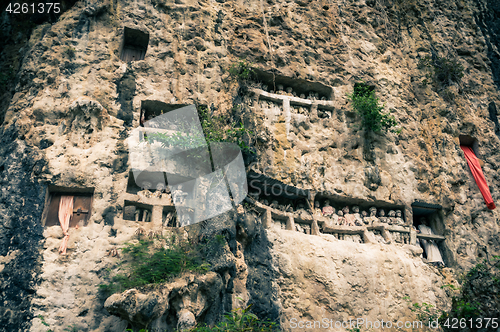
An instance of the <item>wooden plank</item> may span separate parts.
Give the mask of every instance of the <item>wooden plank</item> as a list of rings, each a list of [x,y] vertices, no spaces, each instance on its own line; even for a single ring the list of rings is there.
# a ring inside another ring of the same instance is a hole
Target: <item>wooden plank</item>
[[[122,51],[121,59],[125,62],[136,61],[144,60],[145,54],[145,50],[142,50],[125,46]]]
[[[350,226],[334,225],[336,226],[324,227],[324,232],[332,233],[347,234],[363,234],[363,232],[367,229],[363,226]]]
[[[417,234],[417,238],[426,240],[430,240],[441,241],[445,240],[445,237],[440,235],[436,235],[432,234],[433,235],[427,234]]]

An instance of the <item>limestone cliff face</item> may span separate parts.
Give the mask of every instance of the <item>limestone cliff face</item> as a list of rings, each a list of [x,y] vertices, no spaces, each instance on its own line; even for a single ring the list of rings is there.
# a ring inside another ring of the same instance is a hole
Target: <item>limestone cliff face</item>
[[[403,207],[408,225],[413,222],[412,202],[419,201],[442,206],[440,232],[445,238],[442,248],[449,271],[425,264],[414,246],[356,243],[338,240],[330,235],[313,236],[279,229],[277,221],[265,230],[265,215],[248,207],[210,220],[205,229],[188,227],[180,232],[184,235],[224,233],[228,245],[211,275],[202,280],[187,276],[164,294],[161,310],[147,317],[161,328],[173,328],[181,322],[201,321],[214,322],[233,307],[250,304],[258,315],[281,321],[283,328],[289,328],[290,319],[345,319],[362,317],[373,319],[413,319],[405,297],[446,308],[451,300],[440,287],[481,258],[500,254],[499,210],[488,211],[459,146],[460,135],[477,139],[477,151],[495,203],[500,201],[499,63],[498,4],[493,0],[359,1],[264,0],[204,1],[181,0],[105,1],[68,3],[60,18],[34,26],[22,49],[3,47],[2,68],[14,58],[18,63],[12,80],[2,86],[8,95],[2,110],[0,158],[0,331],[46,331],[38,314],[57,332],[73,324],[83,331],[120,331],[145,325],[128,314],[138,310],[111,300],[106,309],[97,289],[108,269],[116,266],[120,259],[110,253],[135,237],[138,227],[157,227],[125,219],[126,202],[133,199],[127,190],[130,167],[126,137],[139,123],[144,100],[150,100],[172,105],[197,103],[241,121],[255,133],[250,142],[257,151],[250,169],[297,188],[315,190],[322,198],[337,197],[343,202]],[[91,213],[86,227],[71,228],[67,257],[57,252],[63,235],[60,226],[42,226],[49,196],[62,188],[93,192]],[[360,80],[370,84],[402,129],[400,134],[365,134],[346,97]],[[417,67],[420,58],[436,56],[457,60],[464,68],[464,78],[443,90],[421,85],[426,73]],[[120,61],[125,26],[149,35],[145,59],[138,61]],[[227,70],[241,57],[253,63],[258,77],[241,85]],[[203,296],[204,283],[210,282],[221,290],[217,295]],[[13,19],[4,12],[1,24],[12,26]],[[196,284],[191,293],[182,282]],[[23,35],[8,36],[13,43]],[[211,304],[217,311],[206,311]]]

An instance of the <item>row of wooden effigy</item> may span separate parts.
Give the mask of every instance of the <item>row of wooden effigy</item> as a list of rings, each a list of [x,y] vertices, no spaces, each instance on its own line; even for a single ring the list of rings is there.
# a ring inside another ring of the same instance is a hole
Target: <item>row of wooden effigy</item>
[[[329,200],[324,200],[322,205],[319,200],[314,203],[314,213],[301,202],[294,206],[290,204],[281,204],[276,200],[270,201],[266,198],[261,198],[251,194],[250,201],[262,212],[266,212],[264,226],[268,227],[277,222],[282,229],[294,230],[302,233],[316,235],[329,234],[340,240],[345,240],[360,243],[368,242],[410,244],[410,227],[406,225],[402,215],[402,211],[397,209],[389,209],[386,215],[386,209],[371,207],[366,211],[360,211],[359,206],[345,206],[341,209],[337,209],[331,205]],[[315,222],[317,230],[315,231]]]

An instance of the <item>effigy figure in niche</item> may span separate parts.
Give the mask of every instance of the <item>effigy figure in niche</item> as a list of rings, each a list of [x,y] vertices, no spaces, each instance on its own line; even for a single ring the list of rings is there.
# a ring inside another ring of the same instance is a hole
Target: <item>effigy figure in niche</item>
[[[163,204],[170,205],[172,204],[172,197],[169,186],[168,188],[167,186],[165,189],[165,192],[161,194],[160,198],[166,202]]]
[[[191,219],[189,215],[190,214],[184,213],[181,218],[182,218],[180,222],[180,226],[183,227],[191,224]]]
[[[404,225],[405,223],[403,218],[402,217],[402,211],[400,210],[396,210],[396,216],[395,221],[397,225]]]
[[[367,224],[368,222],[367,217],[368,219],[368,214],[367,212],[363,210],[361,213],[361,217],[364,223]]]
[[[353,206],[352,211],[353,209],[354,222],[356,226],[363,226],[363,220],[359,212],[359,207],[357,206]]]
[[[369,212],[369,216],[364,219],[365,224],[366,224],[370,225],[379,221],[377,217],[376,218],[377,211],[376,207],[370,207]]]
[[[311,215],[306,209],[303,203],[299,203],[296,210],[296,214],[302,219],[309,219]]]
[[[320,202],[319,201],[315,201],[314,204],[314,212],[316,216],[322,216],[322,210],[320,206]]]
[[[293,96],[293,88],[291,87],[287,87],[286,90],[286,94],[289,96]]]
[[[142,198],[151,198],[151,193],[148,189],[152,188],[152,183],[148,181],[143,181],[141,186],[142,188],[143,189],[136,194]]]
[[[136,207],[135,214],[134,212],[135,221],[140,221],[141,215],[142,210]]]
[[[333,208],[333,212],[331,216],[330,217],[331,221],[333,225],[340,225],[341,220],[340,219],[339,215],[336,212],[335,208]]]
[[[263,198],[261,201],[262,204],[266,206],[269,206],[269,203],[267,199]]]
[[[155,198],[161,198],[161,196],[164,191],[166,187],[163,183],[159,183],[156,185],[156,189],[155,191],[151,196]]]
[[[438,247],[433,240],[428,240],[420,239],[420,243],[426,253],[428,262],[433,263],[439,266],[443,266],[444,264],[441,254]],[[418,227],[421,233],[421,234],[434,235],[434,233],[428,223],[427,219],[423,216],[420,220],[421,224]]]
[[[324,227],[328,229],[326,230],[329,231],[328,228],[333,228],[333,226],[339,225],[339,217],[335,212],[337,211],[332,206],[333,212],[329,217],[325,218],[324,219]]]
[[[284,90],[284,86],[280,84],[278,85],[277,86],[278,91],[277,94],[281,94],[281,95],[285,94]]]
[[[293,209],[292,204],[288,204],[285,208],[285,212],[292,213],[293,213]]]
[[[389,225],[395,225],[396,223],[396,219],[395,221],[396,217],[395,219],[396,214],[394,210],[390,210],[388,214],[387,220]]]
[[[189,194],[182,190],[183,186],[181,184],[177,186],[177,189],[172,192],[172,197],[175,205],[183,205],[185,202],[186,196]]]
[[[345,220],[343,212],[342,210],[338,210],[337,212],[338,218],[338,225],[346,225],[346,218]]]
[[[389,222],[388,221],[388,219],[389,218],[385,217],[385,211],[383,209],[379,209],[379,218],[378,218],[380,222],[385,223]]]
[[[277,200],[273,200],[270,206],[272,208],[278,210],[279,206],[279,205]]]
[[[322,208],[322,212],[323,216],[328,217],[332,215],[335,211],[335,210],[330,204],[329,200],[326,200],[325,203],[324,207]]]
[[[305,99],[306,98],[305,94],[302,93],[302,95],[301,93],[299,97],[302,99]]]
[[[355,226],[354,219],[355,221],[355,219],[354,215],[350,213],[349,208],[350,207],[346,206],[342,209],[343,215],[344,213],[344,218],[346,221],[346,225],[351,226]]]

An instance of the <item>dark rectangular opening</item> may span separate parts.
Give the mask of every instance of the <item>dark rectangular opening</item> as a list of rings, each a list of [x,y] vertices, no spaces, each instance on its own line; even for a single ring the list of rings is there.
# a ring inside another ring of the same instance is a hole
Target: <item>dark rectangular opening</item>
[[[156,100],[141,100],[141,106],[140,125],[144,127],[144,122],[145,122],[161,115],[180,108],[188,106],[188,104],[168,104],[164,102]],[[169,123],[162,123],[161,129],[169,129],[174,130],[174,128],[169,128]]]
[[[149,34],[145,32],[135,29],[124,27],[123,41],[120,59],[126,62],[144,60],[149,41]]]
[[[413,225],[419,231],[419,226],[425,223],[432,231],[432,236],[436,236],[436,239],[424,239],[436,245],[438,249],[444,264],[449,265],[451,258],[443,237],[445,231],[442,207],[439,205],[417,201],[412,203]],[[424,250],[423,257],[429,259],[421,241],[427,235],[417,232],[417,239],[419,239],[420,244]]]
[[[478,143],[477,139],[467,135],[459,135],[459,141],[461,146],[467,146],[471,148],[476,156],[477,157],[479,158],[479,154]]]
[[[314,99],[322,99],[331,100],[333,96],[333,89],[330,87],[318,82],[306,81],[308,80],[288,77],[280,75],[254,68],[255,80],[262,83],[262,89],[268,92],[277,93],[281,88],[283,92],[292,91],[297,97],[311,99],[310,96],[314,96]]]
[[[413,218],[413,224],[418,230],[418,226],[422,224],[422,218],[425,218],[428,222],[428,224],[431,228],[435,234],[440,235],[444,229],[443,223],[439,213],[442,209],[441,205],[427,203],[423,202],[415,202],[410,206],[412,206]]]
[[[145,204],[131,201],[125,200],[124,204],[123,215],[124,220],[136,221],[149,222],[151,221],[152,209],[152,205]]]

